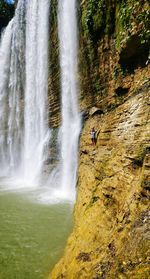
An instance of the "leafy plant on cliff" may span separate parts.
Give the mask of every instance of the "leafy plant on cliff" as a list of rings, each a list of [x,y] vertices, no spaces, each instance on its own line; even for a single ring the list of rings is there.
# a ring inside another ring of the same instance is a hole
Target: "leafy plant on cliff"
[[[148,1],[146,0],[139,1],[139,0],[130,0],[124,1],[126,0],[119,1],[117,0],[117,9],[116,30],[117,34],[116,43],[116,48],[120,48],[121,44],[127,41],[130,37],[132,35],[138,32],[141,39],[141,43],[146,43],[149,41],[150,37],[149,25],[150,17],[150,11]]]
[[[140,35],[141,41],[142,44],[147,43],[149,42],[150,38],[150,31],[149,27],[150,17],[150,8],[149,10],[145,10],[137,16],[137,21],[140,25],[141,21],[143,23],[143,27],[142,31]]]
[[[100,32],[103,26],[104,20],[104,13],[106,9],[106,5],[105,0],[99,0],[97,1],[93,0],[89,0],[83,5],[85,5],[82,13],[82,24],[85,34],[89,34],[91,39],[95,41],[97,38],[97,34],[101,35],[100,34]]]
[[[13,4],[9,4],[4,0],[0,0],[0,17],[3,17],[8,19],[9,20],[11,19],[14,13],[14,6]]]

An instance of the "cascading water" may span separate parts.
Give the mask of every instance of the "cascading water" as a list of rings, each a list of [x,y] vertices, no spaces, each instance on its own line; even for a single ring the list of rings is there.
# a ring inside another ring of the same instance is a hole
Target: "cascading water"
[[[48,112],[46,108],[48,102],[47,99],[47,94],[48,88],[47,84],[48,76],[48,31],[49,0],[27,0],[26,31],[26,83],[25,106],[25,118],[24,141],[23,167],[25,179],[26,181],[35,182],[35,180],[41,172],[44,160],[46,159],[48,152],[47,148],[49,139],[48,120]]]
[[[7,92],[8,88],[8,81],[9,67],[10,69],[9,64],[11,49],[10,47],[11,45],[12,36],[11,31],[13,23],[13,21],[11,21],[8,26],[6,30],[4,35],[2,36],[0,50],[0,59],[1,63],[0,72],[0,159],[1,171],[1,175],[5,175],[7,172],[8,158],[8,154],[6,153],[7,137],[8,116],[8,108],[7,104],[8,100],[8,96]],[[7,55],[4,54],[7,53]]]
[[[32,185],[39,183],[40,178],[44,161],[48,153],[47,149],[49,138],[49,133],[47,111],[46,107],[47,103],[47,89],[48,67],[48,32],[49,10],[49,0],[19,0],[14,17],[5,30],[1,40],[0,51],[0,59],[1,63],[0,68],[0,161],[1,175],[13,176],[22,180],[24,184]]]
[[[5,175],[14,179],[14,184],[18,183],[24,186],[32,186],[39,185],[44,163],[48,155],[48,146],[50,135],[48,125],[47,92],[48,66],[48,38],[49,0],[19,0],[14,17],[6,29],[2,37],[0,48],[0,58],[1,62],[0,73],[0,157],[1,176]],[[76,4],[76,0],[61,0],[59,4],[58,18],[60,47],[60,53],[62,104],[62,125],[60,131],[60,162],[54,171],[50,176],[50,189],[54,187],[57,189],[50,191],[51,200],[58,198],[72,200],[75,198],[75,190],[77,166],[78,142],[81,126],[81,121],[78,109],[77,60],[77,33]]]
[[[58,202],[61,200],[74,201],[76,193],[75,189],[78,160],[78,144],[79,136],[81,128],[81,119],[80,114],[78,108],[78,93],[77,70],[77,46],[78,48],[77,32],[76,0],[59,0],[58,9],[58,28],[60,47],[60,56],[61,78],[61,108],[62,124],[58,134],[59,156],[59,161],[58,165],[54,168],[49,177],[47,184],[48,189],[46,195],[41,194],[40,200],[47,202]]]
[[[2,175],[9,175],[13,174],[20,163],[21,157],[22,126],[23,116],[21,112],[22,99],[24,94],[25,66],[24,56],[25,40],[25,8],[24,1],[19,1],[14,18],[11,21],[5,31],[2,37],[0,48],[0,59],[1,63],[0,68],[0,134],[1,142],[0,140],[1,165]]]
[[[81,126],[81,122],[80,115],[78,109],[78,99],[77,70],[77,27],[76,4],[76,0],[59,0],[58,23],[59,29],[60,51],[61,78],[62,104],[62,116],[61,139],[61,184],[60,189],[62,197],[69,199],[75,199],[75,190],[78,155],[78,142]]]

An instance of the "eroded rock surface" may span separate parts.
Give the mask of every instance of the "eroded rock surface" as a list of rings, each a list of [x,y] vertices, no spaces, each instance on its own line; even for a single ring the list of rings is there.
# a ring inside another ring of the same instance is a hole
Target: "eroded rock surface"
[[[149,24],[150,11],[147,0],[138,1],[134,0],[121,1],[109,0],[111,1],[99,0],[84,1],[79,1],[78,11],[80,32],[79,50],[80,107],[83,113],[83,129],[80,141],[80,149],[79,168],[77,188],[77,200],[74,213],[75,218],[74,229],[68,241],[63,257],[55,267],[50,276],[51,279],[125,279],[148,279],[150,272],[150,256],[149,249],[150,233],[149,229],[150,215],[149,207],[150,167],[150,90],[149,43],[150,39]],[[93,126],[97,131],[97,142],[96,146],[91,145],[90,131]]]
[[[149,86],[143,82],[139,88],[138,92],[132,93],[124,103],[106,114],[92,116],[86,121],[81,138],[77,202],[75,208],[75,224],[73,232],[68,241],[67,247],[63,258],[55,267],[50,278],[66,278],[70,279],[85,278],[93,279],[112,278],[121,278],[148,279],[149,273],[149,255],[148,251],[150,238],[149,224],[150,220],[149,202],[150,178],[150,93]],[[91,145],[89,133],[93,126],[98,131],[97,146]]]

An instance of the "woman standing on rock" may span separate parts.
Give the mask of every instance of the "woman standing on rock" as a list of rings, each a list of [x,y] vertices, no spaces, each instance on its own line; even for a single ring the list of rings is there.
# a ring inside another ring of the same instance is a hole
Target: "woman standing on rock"
[[[91,129],[90,135],[91,134],[92,145],[96,145],[97,139],[96,138],[96,134],[97,132],[94,127]]]

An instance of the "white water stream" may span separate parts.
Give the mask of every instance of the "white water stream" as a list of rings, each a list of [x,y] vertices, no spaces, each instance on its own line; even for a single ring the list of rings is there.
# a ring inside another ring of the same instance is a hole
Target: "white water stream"
[[[0,177],[6,176],[7,180],[6,184],[11,188],[17,187],[30,188],[39,186],[43,184],[42,178],[44,164],[48,157],[48,149],[50,137],[50,131],[48,125],[48,71],[49,13],[50,0],[19,0],[14,17],[5,30],[1,40],[0,49]],[[46,190],[40,198],[47,201],[64,200],[75,200],[75,191],[78,157],[78,142],[81,126],[80,114],[78,110],[77,56],[78,45],[77,30],[76,0],[60,0],[58,6],[58,28],[60,48],[61,88],[61,107],[62,123],[59,135],[60,147],[59,162],[56,168],[52,172],[46,185]]]
[[[1,176],[13,177],[14,183],[18,180],[25,186],[35,185],[39,184],[42,171],[43,164],[47,157],[47,149],[49,138],[49,133],[47,111],[47,90],[48,68],[48,40],[49,36],[48,32],[49,12],[50,0],[19,0],[16,9],[15,16],[6,28],[2,36],[0,48],[0,160]]]
[[[48,103],[47,97],[48,89],[48,40],[49,36],[48,32],[49,12],[49,0],[28,0],[27,6],[26,19],[26,81],[25,104],[25,117],[24,121],[25,125],[24,130],[24,141],[23,162],[24,178],[27,182],[27,184],[29,180],[31,184],[35,183],[35,179],[38,178],[41,173],[44,161],[47,159],[48,149],[47,149],[49,140],[48,117],[47,105]]]
[[[78,157],[78,144],[79,136],[81,128],[81,123],[80,114],[78,110],[78,94],[77,71],[77,51],[78,47],[77,42],[78,42],[77,35],[77,23],[76,8],[77,0],[63,0],[59,1],[58,22],[59,30],[60,52],[61,79],[62,104],[61,108],[62,112],[61,144],[61,185],[60,190],[64,198],[74,199],[76,191],[75,191]]]
[[[21,160],[21,153],[23,142],[22,143],[23,130],[23,126],[22,124],[23,120],[22,105],[22,101],[24,93],[25,71],[25,60],[24,51],[25,43],[24,45],[25,37],[25,11],[24,0],[18,2],[18,6],[14,17],[8,25],[3,35],[1,40],[0,51],[0,114],[0,159],[1,175],[14,175],[20,164]]]

